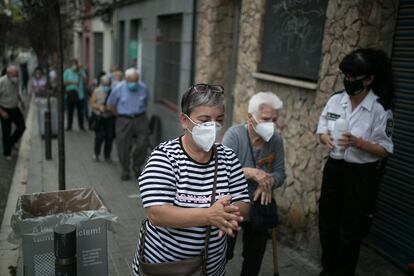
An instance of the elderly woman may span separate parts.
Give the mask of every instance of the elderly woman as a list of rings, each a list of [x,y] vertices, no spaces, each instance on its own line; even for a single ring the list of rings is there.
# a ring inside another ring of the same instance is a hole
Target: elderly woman
[[[284,155],[283,139],[275,130],[278,117],[283,104],[277,95],[271,92],[259,92],[251,97],[249,101],[247,119],[246,123],[237,125],[228,129],[223,138],[223,144],[234,150],[242,165],[244,174],[248,182],[248,188],[252,205],[250,221],[243,223],[243,259],[241,275],[252,276],[259,274],[262,261],[265,251],[268,238],[268,229],[272,228],[276,225],[277,221],[276,217],[270,217],[271,223],[267,224],[259,219],[257,209],[264,209],[263,205],[267,205],[272,202],[272,190],[279,187],[283,184],[285,178]],[[236,238],[231,238],[228,245],[227,254],[228,259],[232,259]],[[270,205],[269,208],[277,209]]]
[[[104,157],[106,161],[111,161],[112,141],[113,143],[115,124],[115,119],[114,115],[110,109],[106,105],[107,100],[111,91],[111,86],[110,79],[106,76],[102,76],[100,79],[100,84],[94,91],[91,97],[90,101],[92,109],[93,115],[94,127],[95,135],[94,150],[94,154],[92,158],[95,161],[99,161],[100,154],[102,145],[104,142]]]
[[[208,241],[208,250],[206,275],[224,275],[226,259],[226,235],[233,236],[239,229],[239,224],[248,216],[249,210],[247,186],[240,163],[232,150],[220,144],[214,144],[217,134],[223,124],[225,116],[223,87],[214,85],[198,84],[193,86],[182,96],[181,109],[179,119],[184,132],[182,136],[159,145],[152,153],[139,179],[139,186],[141,198],[148,217],[145,223],[146,235],[142,250],[138,241],[137,251],[133,263],[133,271],[135,275],[143,275],[140,268],[143,259],[148,263],[163,263],[184,260],[199,255],[204,247],[204,240],[211,226],[211,232]],[[215,164],[217,159],[217,175],[216,188],[213,195],[214,186]],[[171,271],[171,275],[180,275],[175,271]],[[215,196],[216,201],[210,199]]]

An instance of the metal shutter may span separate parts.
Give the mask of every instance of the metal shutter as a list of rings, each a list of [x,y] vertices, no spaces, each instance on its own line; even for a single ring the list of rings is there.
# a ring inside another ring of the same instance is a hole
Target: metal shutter
[[[392,62],[395,88],[394,129],[393,139],[394,145],[394,154],[389,158],[377,200],[378,213],[371,231],[368,241],[402,268],[406,269],[408,264],[414,263],[414,0],[401,0],[395,33],[392,56]]]

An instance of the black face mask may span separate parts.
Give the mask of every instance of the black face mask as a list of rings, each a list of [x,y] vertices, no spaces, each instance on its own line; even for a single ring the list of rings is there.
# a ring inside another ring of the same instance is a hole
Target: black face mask
[[[363,82],[368,76],[362,79],[358,80],[351,81],[346,79],[343,80],[344,87],[346,91],[346,93],[350,96],[355,96],[362,92],[365,87],[364,88]]]

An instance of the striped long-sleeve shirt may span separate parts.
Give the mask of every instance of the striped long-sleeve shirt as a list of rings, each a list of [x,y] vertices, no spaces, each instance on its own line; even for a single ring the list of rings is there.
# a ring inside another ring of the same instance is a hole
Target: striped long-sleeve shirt
[[[184,151],[180,137],[162,144],[153,151],[139,180],[140,195],[145,208],[157,205],[171,205],[184,208],[209,208],[214,179],[215,161],[214,155],[207,163],[200,163],[194,160]],[[204,246],[204,239],[206,234],[207,226],[184,228],[167,228],[154,226],[147,222],[147,234],[144,249],[144,256],[147,262],[157,263],[181,260],[199,255]],[[218,169],[216,195],[216,200],[230,194],[233,202],[240,201],[249,202],[246,182],[239,161],[232,150],[218,143],[217,147],[218,157]],[[225,275],[226,238],[218,238],[218,228],[212,227],[209,244],[207,266],[207,275]],[[133,270],[135,275],[139,275],[139,242],[133,262]]]

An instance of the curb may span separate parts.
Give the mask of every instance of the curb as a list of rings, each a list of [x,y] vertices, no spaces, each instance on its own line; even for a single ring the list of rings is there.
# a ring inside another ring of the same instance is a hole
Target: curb
[[[29,106],[29,109],[26,121],[26,130],[24,133],[22,138],[14,173],[11,184],[3,219],[0,230],[0,275],[10,275],[8,267],[11,265],[16,267],[19,254],[20,244],[13,244],[8,242],[8,235],[13,231],[10,224],[11,216],[15,213],[16,207],[17,199],[26,192],[28,177],[28,172],[30,160],[32,137],[32,128],[34,112],[34,106],[32,101]]]

